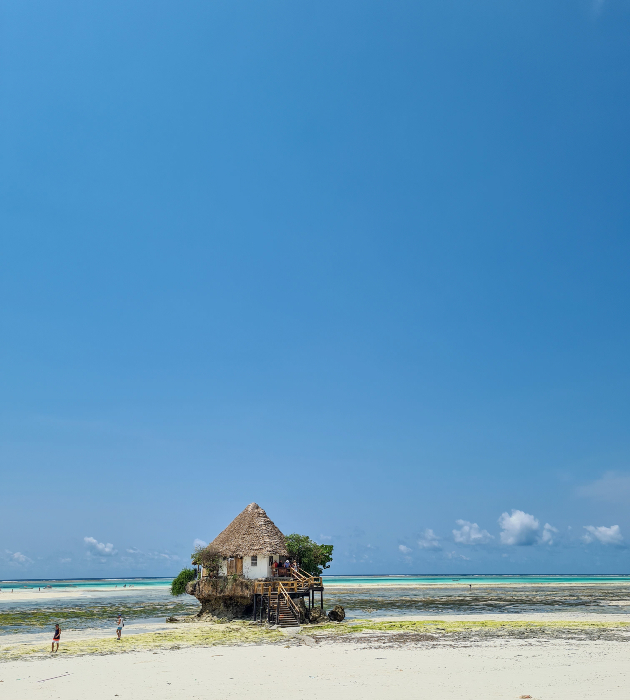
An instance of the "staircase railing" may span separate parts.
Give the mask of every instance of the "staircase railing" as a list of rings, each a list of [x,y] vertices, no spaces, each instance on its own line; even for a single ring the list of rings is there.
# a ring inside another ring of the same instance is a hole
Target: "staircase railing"
[[[300,619],[300,615],[298,607],[290,596],[282,583],[280,583],[278,587],[278,591],[283,597],[288,606],[294,614],[298,623]],[[278,606],[277,620],[278,620],[279,610],[279,603]]]
[[[308,574],[300,569],[292,567],[290,570],[292,578],[305,585],[308,585]]]
[[[278,590],[278,585],[283,585],[288,592],[297,592],[301,586],[301,582],[298,580],[288,580],[283,582],[277,581],[254,581],[254,594],[259,595],[266,595]]]
[[[298,567],[297,569],[291,569],[292,576],[303,585],[303,587],[309,588],[313,586],[322,586],[322,578],[319,576],[315,576],[309,573]]]

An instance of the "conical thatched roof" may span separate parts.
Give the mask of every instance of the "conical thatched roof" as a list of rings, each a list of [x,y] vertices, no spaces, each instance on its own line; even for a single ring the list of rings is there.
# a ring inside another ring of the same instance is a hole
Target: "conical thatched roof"
[[[208,549],[213,549],[223,556],[238,557],[254,555],[277,554],[283,556],[288,556],[284,535],[269,518],[264,510],[255,503],[251,503],[208,545]]]

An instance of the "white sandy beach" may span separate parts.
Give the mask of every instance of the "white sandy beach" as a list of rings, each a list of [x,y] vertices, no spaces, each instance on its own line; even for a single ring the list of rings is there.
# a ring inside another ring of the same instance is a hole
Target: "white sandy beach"
[[[538,700],[574,700],[627,699],[630,678],[629,647],[626,643],[596,642],[520,642],[512,641],[470,646],[371,649],[352,644],[327,644],[292,646],[261,646],[190,648],[178,650],[9,662],[0,664],[0,694],[6,699],[37,698],[72,700],[134,699],[254,698],[258,700],[274,700],[279,697],[352,700],[397,697],[432,700],[506,700],[529,696]]]
[[[0,646],[35,647],[41,655],[0,663],[0,698],[10,700],[35,698],[69,700],[112,698],[147,699],[241,698],[274,699],[288,694],[293,698],[358,700],[395,697],[432,700],[507,700],[530,696],[534,700],[628,699],[630,679],[630,632],[621,631],[616,639],[540,636],[524,638],[442,637],[438,642],[381,644],[363,632],[343,640],[287,637],[287,643],[167,647],[110,654],[100,648],[83,656],[49,656],[51,631],[0,634]],[[620,600],[602,599],[602,612],[579,608],[526,613],[427,614],[376,616],[372,620],[473,622],[477,621],[530,622],[630,623],[629,605],[622,592]],[[140,586],[123,588],[16,589],[0,594],[0,611],[15,602],[70,600],[129,601],[164,595],[165,590]],[[167,624],[162,620],[129,620],[123,636],[191,630],[191,624]],[[63,628],[62,644],[101,639],[113,642],[114,632],[113,620],[111,630]]]

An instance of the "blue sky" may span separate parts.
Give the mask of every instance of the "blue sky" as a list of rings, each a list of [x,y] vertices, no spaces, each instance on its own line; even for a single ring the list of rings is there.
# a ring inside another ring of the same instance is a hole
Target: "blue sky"
[[[626,0],[543,2],[168,2],[6,2],[2,5],[0,218],[0,578],[173,574],[181,568],[197,539],[209,541],[252,500],[260,504],[284,532],[297,531],[336,545],[333,573],[630,573],[629,293],[630,7]]]

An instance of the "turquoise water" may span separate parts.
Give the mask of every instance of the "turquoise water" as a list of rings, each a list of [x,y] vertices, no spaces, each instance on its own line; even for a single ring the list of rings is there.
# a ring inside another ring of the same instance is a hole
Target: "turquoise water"
[[[167,617],[197,614],[200,606],[194,597],[186,595],[174,597],[170,594],[171,578],[135,578],[131,579],[120,579],[45,581],[40,580],[0,582],[0,640],[5,635],[20,633],[33,633],[52,629],[57,622],[65,630],[100,629],[112,630],[118,614],[122,614],[125,620],[126,631],[132,633],[145,623],[164,622]],[[38,590],[49,586],[53,589],[40,594]],[[11,590],[18,594],[13,596]]]
[[[581,584],[614,583],[630,582],[630,575],[609,575],[605,576],[593,575],[586,576],[582,575],[561,576],[553,575],[544,576],[522,575],[472,575],[450,576],[415,575],[385,575],[383,576],[323,576],[324,585],[349,587],[366,585],[395,587],[419,585],[449,585],[456,583],[480,585],[522,584],[523,585],[564,583]],[[167,589],[171,585],[172,578],[122,578],[118,579],[78,579],[56,580],[28,580],[0,581],[0,589],[30,589],[48,586],[66,590],[70,588],[103,591],[132,587]]]
[[[391,616],[467,614],[513,614],[578,612],[601,615],[630,614],[630,576],[394,576],[324,576],[324,605],[328,610],[337,604],[344,606],[348,618]],[[0,637],[17,632],[30,633],[48,629],[53,622],[61,622],[63,629],[111,628],[119,611],[126,618],[130,634],[143,621],[164,621],[166,617],[196,614],[201,606],[194,597],[186,595],[175,598],[170,595],[171,578],[133,578],[129,579],[84,579],[43,581],[39,580],[0,582]],[[51,585],[50,597],[38,594],[38,589]],[[12,597],[11,589],[23,595]]]
[[[8,580],[0,581],[0,589],[30,589],[48,587],[55,589],[62,589],[66,590],[70,588],[82,589],[107,590],[116,589],[122,587],[134,587],[139,586],[153,588],[170,587],[173,578],[123,578],[119,579],[75,579],[53,580]]]

